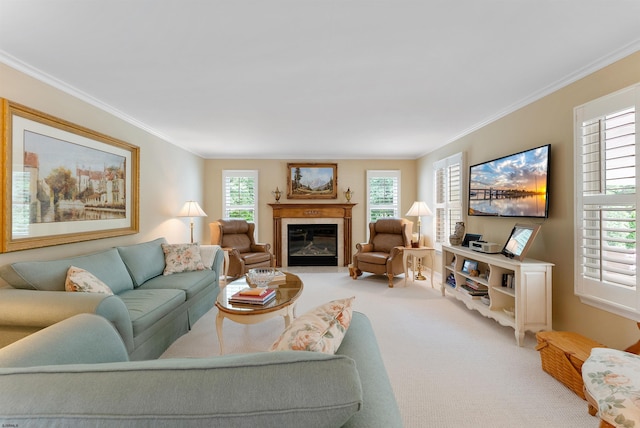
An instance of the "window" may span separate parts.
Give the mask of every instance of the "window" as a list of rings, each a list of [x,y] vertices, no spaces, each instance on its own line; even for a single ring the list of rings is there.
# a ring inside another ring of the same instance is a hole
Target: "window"
[[[459,153],[434,163],[435,203],[435,247],[438,251],[442,249],[442,245],[448,243],[448,238],[454,231],[455,223],[461,221],[463,213],[462,194],[463,184],[462,182],[463,154]]]
[[[223,217],[228,218],[241,218],[256,223],[256,230],[255,235],[258,236],[257,212],[258,202],[257,190],[258,186],[258,171],[254,170],[223,170]]]
[[[640,296],[638,292],[636,271],[637,259],[636,208],[638,204],[637,182],[638,158],[636,154],[638,138],[634,128],[639,116],[636,107],[640,94],[640,84],[575,108],[574,154],[576,199],[575,210],[575,292],[583,302],[626,317],[635,318],[640,314]]]
[[[368,197],[367,206],[367,214],[368,222],[372,222],[383,217],[400,217],[400,186],[401,172],[398,170],[367,170],[367,193]]]

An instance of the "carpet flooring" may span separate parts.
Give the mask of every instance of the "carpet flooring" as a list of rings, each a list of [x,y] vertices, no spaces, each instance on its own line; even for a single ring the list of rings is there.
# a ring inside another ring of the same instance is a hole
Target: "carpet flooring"
[[[297,313],[301,314],[329,300],[355,296],[354,309],[366,314],[372,322],[390,380],[406,427],[519,427],[530,428],[551,427],[577,428],[598,427],[599,419],[588,414],[586,402],[541,369],[539,353],[535,350],[536,340],[533,334],[527,333],[523,347],[517,346],[513,329],[503,326],[472,311],[451,296],[442,297],[436,277],[435,289],[428,281],[408,281],[405,287],[403,276],[396,277],[393,288],[388,288],[386,277],[366,273],[356,281],[349,278],[347,268],[292,268],[287,269],[303,278],[304,290],[297,304]],[[225,319],[223,327],[226,354],[266,351],[284,328],[283,318],[277,318],[259,324],[243,325]],[[178,340],[163,354],[163,358],[220,356],[215,324],[216,308],[214,308],[197,322],[192,330]]]

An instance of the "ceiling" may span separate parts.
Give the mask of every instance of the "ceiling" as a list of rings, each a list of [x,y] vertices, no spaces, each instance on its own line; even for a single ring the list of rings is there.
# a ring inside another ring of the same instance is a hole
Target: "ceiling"
[[[207,0],[0,0],[0,61],[36,77],[131,122],[176,145],[206,158],[334,159],[415,159],[567,84],[640,49],[640,1],[636,0]]]

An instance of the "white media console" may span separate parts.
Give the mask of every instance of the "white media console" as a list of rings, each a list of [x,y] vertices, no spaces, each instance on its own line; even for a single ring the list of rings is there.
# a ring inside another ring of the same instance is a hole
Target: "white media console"
[[[442,295],[449,293],[462,302],[470,309],[476,310],[484,316],[495,320],[502,325],[514,328],[517,344],[522,346],[526,330],[533,332],[552,329],[552,263],[528,259],[521,261],[511,259],[501,254],[487,254],[471,250],[467,247],[443,245],[442,252]]]

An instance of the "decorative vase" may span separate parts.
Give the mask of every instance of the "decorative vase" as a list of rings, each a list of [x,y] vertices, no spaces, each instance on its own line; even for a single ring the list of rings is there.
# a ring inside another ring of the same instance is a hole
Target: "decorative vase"
[[[344,195],[348,203],[349,201],[350,203],[351,198],[353,194],[349,187],[344,193]]]
[[[465,227],[464,222],[456,222],[454,230],[454,233],[450,235],[449,240],[451,245],[459,245],[462,243],[465,231]]]
[[[278,187],[277,186],[275,191],[272,191],[273,196],[274,195],[276,202],[277,203],[279,203],[281,196],[282,192],[280,191]]]

